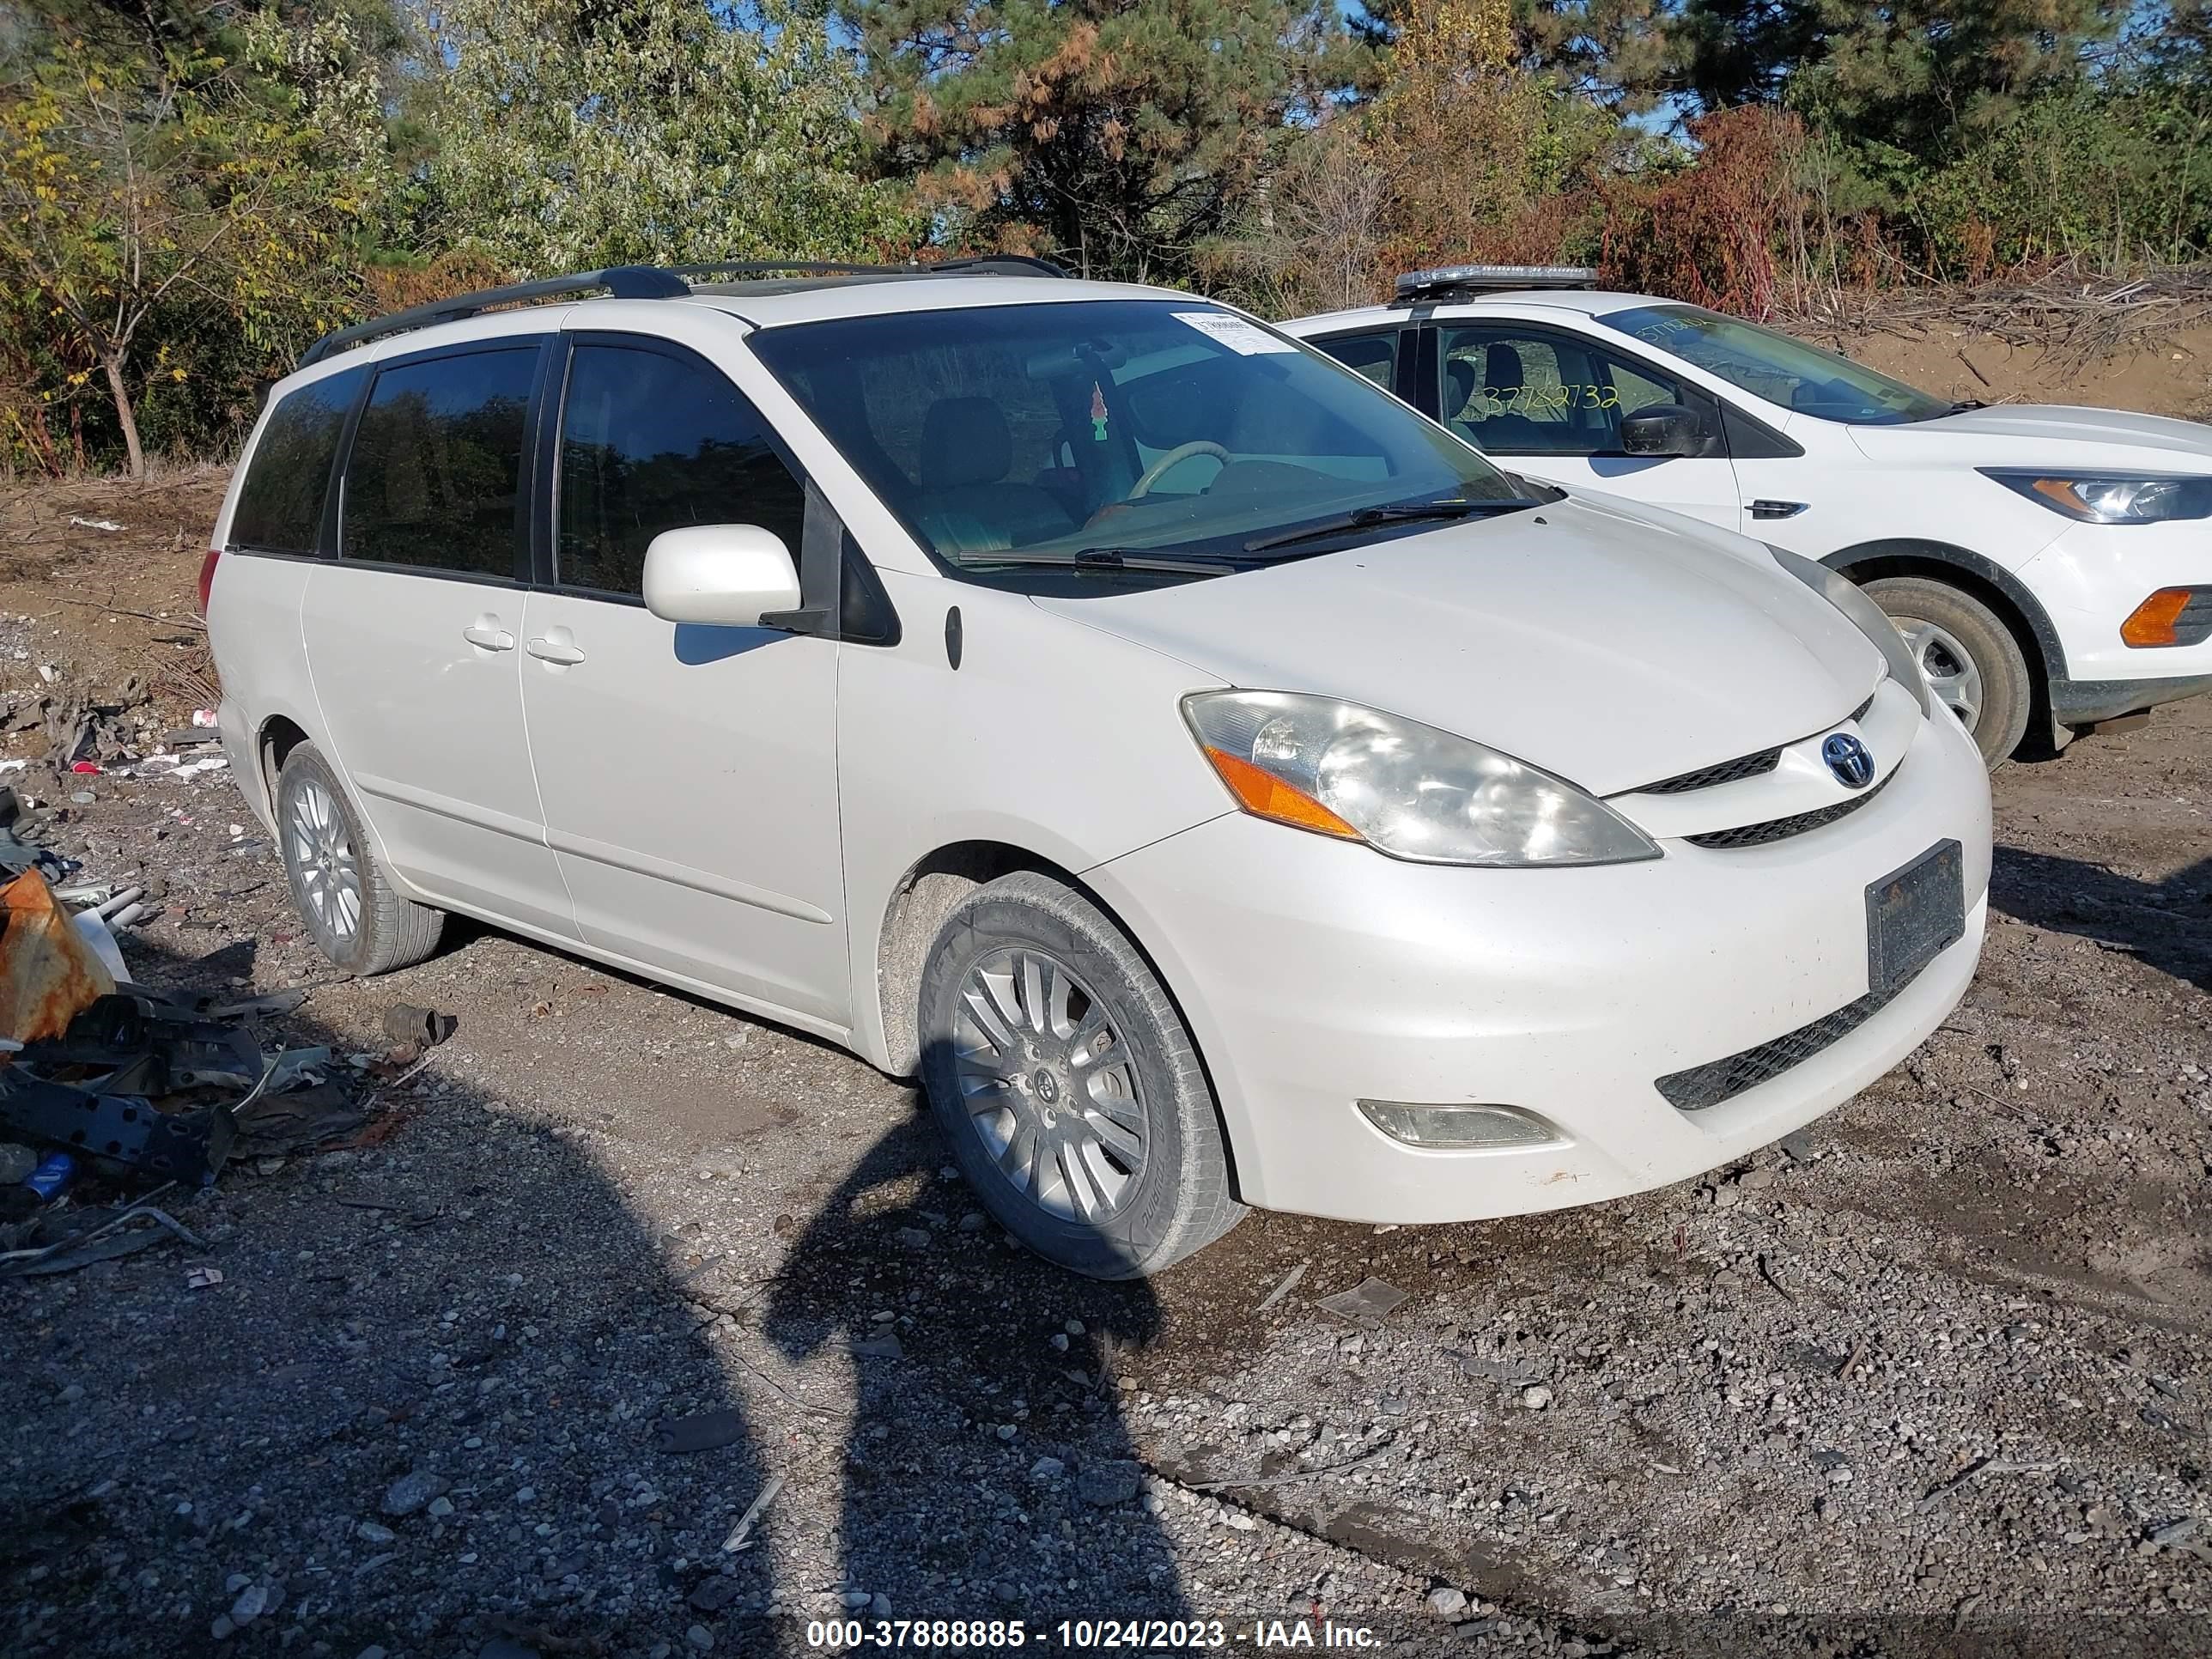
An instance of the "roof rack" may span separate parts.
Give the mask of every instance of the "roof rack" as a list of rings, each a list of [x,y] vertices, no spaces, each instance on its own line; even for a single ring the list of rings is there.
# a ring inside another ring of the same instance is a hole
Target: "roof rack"
[[[298,367],[306,368],[339,350],[393,334],[469,318],[501,307],[594,294],[624,299],[684,298],[693,291],[691,278],[791,276],[908,277],[956,273],[1067,276],[1066,270],[1049,261],[1020,255],[987,255],[931,263],[897,265],[811,262],[733,262],[667,267],[629,265],[515,283],[430,302],[337,330],[318,339],[301,356]]]
[[[302,355],[299,367],[305,368],[337,351],[385,336],[464,319],[503,306],[600,292],[620,298],[671,298],[688,295],[690,287],[676,273],[649,266],[623,266],[506,285],[418,306],[333,331],[319,338]]]
[[[1050,260],[1023,255],[999,254],[963,257],[933,262],[892,264],[857,264],[836,262],[738,262],[693,264],[663,268],[676,275],[686,278],[720,276],[741,278],[772,276],[873,276],[908,277],[959,273],[1066,277],[1067,270]]]
[[[1462,264],[1409,272],[1395,279],[1395,300],[1401,303],[1437,298],[1449,294],[1533,289],[1594,289],[1599,285],[1600,273],[1595,268],[1559,265],[1522,266],[1486,264]]]

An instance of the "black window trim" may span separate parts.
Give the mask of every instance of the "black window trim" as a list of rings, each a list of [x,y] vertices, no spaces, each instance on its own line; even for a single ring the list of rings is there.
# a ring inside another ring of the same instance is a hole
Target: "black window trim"
[[[801,546],[793,550],[800,576],[801,608],[763,623],[781,631],[857,644],[896,645],[901,635],[898,617],[878,580],[860,581],[881,637],[845,639],[840,626],[843,599],[848,550],[866,563],[866,556],[819,485],[752,396],[718,364],[691,347],[656,335],[609,329],[562,331],[554,343],[537,432],[536,464],[542,485],[532,491],[529,545],[532,586],[572,599],[644,608],[643,596],[558,581],[557,545],[561,444],[566,413],[566,395],[578,348],[588,346],[648,352],[712,376],[726,385],[755,418],[765,441],[800,487],[804,502]]]
[[[546,386],[548,363],[558,337],[549,332],[485,337],[428,348],[378,360],[349,416],[340,443],[343,464],[326,502],[325,524],[333,561],[348,568],[515,590],[529,588],[530,538],[536,480],[537,441]],[[525,408],[523,441],[518,465],[514,569],[509,576],[422,566],[398,562],[346,557],[343,549],[343,495],[359,424],[378,380],[386,372],[422,363],[490,352],[525,349],[536,352],[530,398]]]

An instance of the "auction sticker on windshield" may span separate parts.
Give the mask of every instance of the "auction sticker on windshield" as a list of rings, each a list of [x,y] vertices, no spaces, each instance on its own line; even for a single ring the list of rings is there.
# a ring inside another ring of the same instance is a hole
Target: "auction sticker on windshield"
[[[1173,313],[1175,318],[1243,356],[1295,352],[1297,349],[1291,342],[1274,336],[1241,318],[1222,313],[1207,312],[1195,313]]]

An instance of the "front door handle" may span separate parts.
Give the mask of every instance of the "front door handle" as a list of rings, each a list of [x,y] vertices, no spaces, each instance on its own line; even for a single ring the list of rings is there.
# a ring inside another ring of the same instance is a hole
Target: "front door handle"
[[[496,617],[486,612],[462,630],[462,637],[473,645],[489,651],[501,652],[513,649],[516,643],[514,636],[500,627]]]
[[[533,657],[549,663],[564,666],[578,665],[586,659],[585,653],[574,645],[568,629],[557,627],[546,637],[533,638],[527,641],[526,651]]]

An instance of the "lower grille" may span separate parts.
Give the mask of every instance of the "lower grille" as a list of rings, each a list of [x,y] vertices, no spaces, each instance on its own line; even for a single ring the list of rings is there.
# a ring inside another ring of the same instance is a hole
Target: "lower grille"
[[[2176,618],[2173,626],[2175,643],[2184,645],[2197,644],[2212,636],[2212,586],[2198,586],[2191,589],[2190,596]]]
[[[1732,849],[1763,844],[1806,833],[1848,816],[1872,801],[1897,775],[1895,770],[1873,787],[1826,807],[1797,815],[1685,837],[1691,844],[1708,849]]]
[[[1726,1058],[1691,1067],[1656,1079],[1658,1093],[1680,1111],[1692,1112],[1716,1106],[1796,1066],[1845,1037],[1875,1015],[1911,981],[1908,980],[1882,994],[1871,993],[1786,1035]]]

